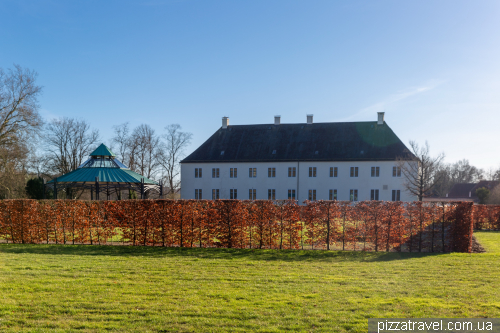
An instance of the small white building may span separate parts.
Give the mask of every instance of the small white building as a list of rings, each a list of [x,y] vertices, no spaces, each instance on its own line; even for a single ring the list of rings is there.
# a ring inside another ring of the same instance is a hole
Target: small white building
[[[361,201],[365,200],[412,201],[417,199],[403,189],[404,178],[396,160],[408,154],[407,148],[384,121],[384,113],[378,112],[378,121],[363,122],[313,123],[313,115],[307,115],[307,122],[296,124],[281,124],[280,116],[276,116],[273,124],[251,125],[230,125],[227,117],[223,118],[221,127],[204,143],[181,162],[181,199],[268,199],[272,200],[295,199],[301,202],[308,200],[342,200]]]

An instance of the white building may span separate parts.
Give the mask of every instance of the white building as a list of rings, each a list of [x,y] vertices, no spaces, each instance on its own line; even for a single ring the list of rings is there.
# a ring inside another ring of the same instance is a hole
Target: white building
[[[407,148],[384,121],[384,113],[379,112],[378,121],[368,122],[321,123],[313,123],[313,116],[308,114],[306,123],[296,124],[280,124],[280,117],[276,115],[274,124],[254,125],[229,125],[229,119],[224,117],[220,128],[204,143],[181,162],[181,199],[270,199],[274,200],[295,199],[301,202],[308,200],[349,200],[353,201],[374,200],[390,200],[412,201],[417,199],[403,189],[404,178],[400,169],[397,165],[396,159],[409,153]]]

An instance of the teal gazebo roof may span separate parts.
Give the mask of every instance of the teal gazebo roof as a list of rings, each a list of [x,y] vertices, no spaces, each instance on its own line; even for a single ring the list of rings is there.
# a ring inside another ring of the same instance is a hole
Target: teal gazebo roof
[[[108,156],[115,157],[115,156],[107,146],[103,144],[100,145],[100,146],[93,151],[90,155],[91,156]]]
[[[143,176],[131,170],[114,157],[115,156],[108,147],[102,144],[90,154],[90,158],[75,170],[49,181],[48,184],[53,183],[57,180],[57,183],[91,183],[95,182],[97,176],[99,182],[103,182],[129,184],[132,183],[139,184],[143,178],[145,184],[154,185],[158,185],[158,183]]]
[[[99,182],[128,183],[141,183],[141,179],[144,179],[144,183],[157,185],[157,182],[149,179],[129,169],[104,167],[82,167],[57,178],[57,182],[60,183],[66,182],[71,183],[95,182],[97,176]],[[54,179],[47,183],[54,183]]]

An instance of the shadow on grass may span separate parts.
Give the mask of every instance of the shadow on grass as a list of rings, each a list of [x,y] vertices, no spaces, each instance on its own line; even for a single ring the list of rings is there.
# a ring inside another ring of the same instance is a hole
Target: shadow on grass
[[[432,256],[443,255],[443,253],[418,253],[343,251],[305,250],[228,249],[224,248],[192,248],[137,246],[74,245],[62,245],[46,244],[42,245],[34,244],[0,244],[0,253],[36,254],[57,255],[91,256],[150,257],[187,257],[209,259],[215,259],[236,260],[240,259],[249,260],[282,261],[329,261],[333,262],[340,261],[370,262],[402,260]]]

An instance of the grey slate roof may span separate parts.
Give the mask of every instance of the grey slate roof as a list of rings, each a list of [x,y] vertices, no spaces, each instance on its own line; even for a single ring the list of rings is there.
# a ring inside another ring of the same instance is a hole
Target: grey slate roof
[[[409,151],[406,147],[385,122],[381,126],[374,122],[347,122],[303,124],[284,124],[276,125],[272,124],[258,125],[234,125],[219,129],[205,142],[197,149],[180,163],[221,162],[255,162],[288,161],[375,161],[394,160],[398,157],[407,155]]]

